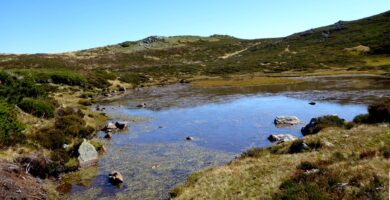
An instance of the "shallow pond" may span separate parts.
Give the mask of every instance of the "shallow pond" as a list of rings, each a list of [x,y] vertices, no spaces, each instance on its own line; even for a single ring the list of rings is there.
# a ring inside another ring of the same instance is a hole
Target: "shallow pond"
[[[68,185],[70,199],[168,199],[168,193],[175,185],[184,181],[188,175],[195,171],[208,167],[224,164],[247,149],[272,145],[267,139],[270,134],[279,133],[288,133],[301,137],[300,129],[313,117],[329,114],[335,114],[349,121],[359,114],[366,113],[367,103],[377,100],[380,96],[390,96],[390,80],[373,77],[318,77],[316,78],[305,78],[306,82],[287,86],[267,86],[252,88],[215,88],[211,89],[195,88],[188,85],[174,85],[161,88],[150,88],[134,91],[125,98],[105,104],[106,112],[113,120],[130,121],[130,126],[127,132],[114,134],[112,140],[105,140],[108,152],[101,157],[98,166],[67,175],[63,178],[64,185]],[[303,123],[296,126],[280,128],[275,127],[273,123],[274,117],[282,115],[288,116],[293,115],[301,119]],[[119,188],[108,183],[107,174],[113,170],[119,170],[123,175],[126,181]],[[141,102],[147,102],[147,108],[135,108]],[[308,104],[310,100],[314,100],[318,103],[313,106]],[[186,141],[187,136],[194,137],[193,141]],[[100,133],[101,138],[105,135]]]

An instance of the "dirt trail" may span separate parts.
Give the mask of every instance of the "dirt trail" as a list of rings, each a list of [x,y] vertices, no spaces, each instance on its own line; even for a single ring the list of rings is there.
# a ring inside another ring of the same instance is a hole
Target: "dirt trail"
[[[241,50],[230,53],[225,54],[225,55],[220,57],[220,58],[225,59],[226,59],[239,54],[247,50],[248,50],[248,48],[261,44],[261,42],[258,42],[254,44]]]

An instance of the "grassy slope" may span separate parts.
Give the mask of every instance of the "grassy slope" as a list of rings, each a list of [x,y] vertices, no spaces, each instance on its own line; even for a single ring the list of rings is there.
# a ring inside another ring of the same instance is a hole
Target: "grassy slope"
[[[311,72],[315,70],[331,70],[337,68],[341,68],[349,72],[361,70],[384,73],[389,72],[390,62],[389,58],[390,24],[390,11],[378,15],[355,21],[338,23],[346,29],[335,30],[336,25],[332,25],[315,29],[306,34],[298,33],[284,38],[249,40],[245,40],[227,36],[217,35],[208,37],[186,36],[168,37],[146,45],[141,41],[129,42],[128,46],[124,47],[119,44],[98,48],[60,54],[8,55],[0,55],[0,68],[40,68],[40,70],[55,69],[78,71],[87,76],[92,76],[94,70],[99,69],[109,70],[118,76],[127,76],[131,74],[142,74],[155,80],[187,78],[202,75],[209,75],[224,76],[233,74],[258,73],[273,73],[290,71]],[[365,45],[372,49],[369,53],[363,54],[344,50],[359,45]],[[322,32],[330,30],[330,36],[326,38],[322,36]]]
[[[291,143],[280,145],[265,149],[258,150],[257,155],[252,157],[243,156],[231,162],[225,166],[209,169],[196,173],[190,176],[185,184],[178,187],[173,191],[178,195],[177,199],[271,199],[275,193],[279,191],[280,184],[296,173],[298,165],[303,161],[309,161],[314,162],[320,160],[329,160],[334,162],[328,167],[338,172],[343,182],[347,183],[354,176],[361,175],[361,180],[363,185],[367,185],[371,177],[375,174],[384,180],[386,185],[381,192],[385,195],[388,193],[388,171],[390,168],[390,160],[385,158],[377,152],[376,156],[366,159],[360,159],[359,154],[364,151],[371,150],[377,150],[386,145],[390,144],[390,131],[388,127],[383,127],[362,125],[350,130],[345,130],[334,128],[327,129],[316,135],[305,137],[305,142],[315,141],[319,140],[332,142],[335,147],[325,147],[317,151],[292,154],[284,153]],[[350,185],[349,190],[357,189]]]

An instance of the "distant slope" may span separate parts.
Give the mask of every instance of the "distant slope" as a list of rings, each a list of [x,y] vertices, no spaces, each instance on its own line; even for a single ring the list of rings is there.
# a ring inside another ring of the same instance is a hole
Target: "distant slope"
[[[247,40],[221,35],[214,35],[209,37],[187,36],[162,37],[152,36],[139,41],[129,41],[109,46],[59,54],[7,55],[0,55],[0,68],[36,68],[77,70],[88,75],[93,71],[104,69],[112,72],[120,76],[126,76],[130,74],[141,74],[148,77],[174,76],[175,77],[201,75],[221,75],[259,72],[268,73],[291,71],[301,71],[305,72],[319,69],[342,68],[352,70],[380,70],[384,72],[389,72],[390,60],[390,11],[381,14],[359,20],[346,22],[341,21],[331,25],[305,31],[282,38]]]

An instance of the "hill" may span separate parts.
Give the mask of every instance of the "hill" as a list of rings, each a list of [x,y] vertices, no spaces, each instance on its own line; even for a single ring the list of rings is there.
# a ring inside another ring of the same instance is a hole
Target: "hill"
[[[214,35],[209,37],[187,36],[162,37],[153,36],[137,41],[127,41],[119,44],[67,53],[57,54],[0,55],[0,69],[29,69],[46,70],[50,69],[78,71],[85,76],[96,77],[96,71],[104,70],[129,83],[146,82],[150,80],[179,79],[202,75],[211,76],[224,76],[233,74],[258,73],[268,74],[284,72],[312,72],[316,70],[324,70],[341,69],[351,71],[374,71],[382,73],[389,73],[390,55],[390,11],[381,14],[354,21],[340,21],[331,25],[305,31],[281,38],[246,40],[223,35]]]

